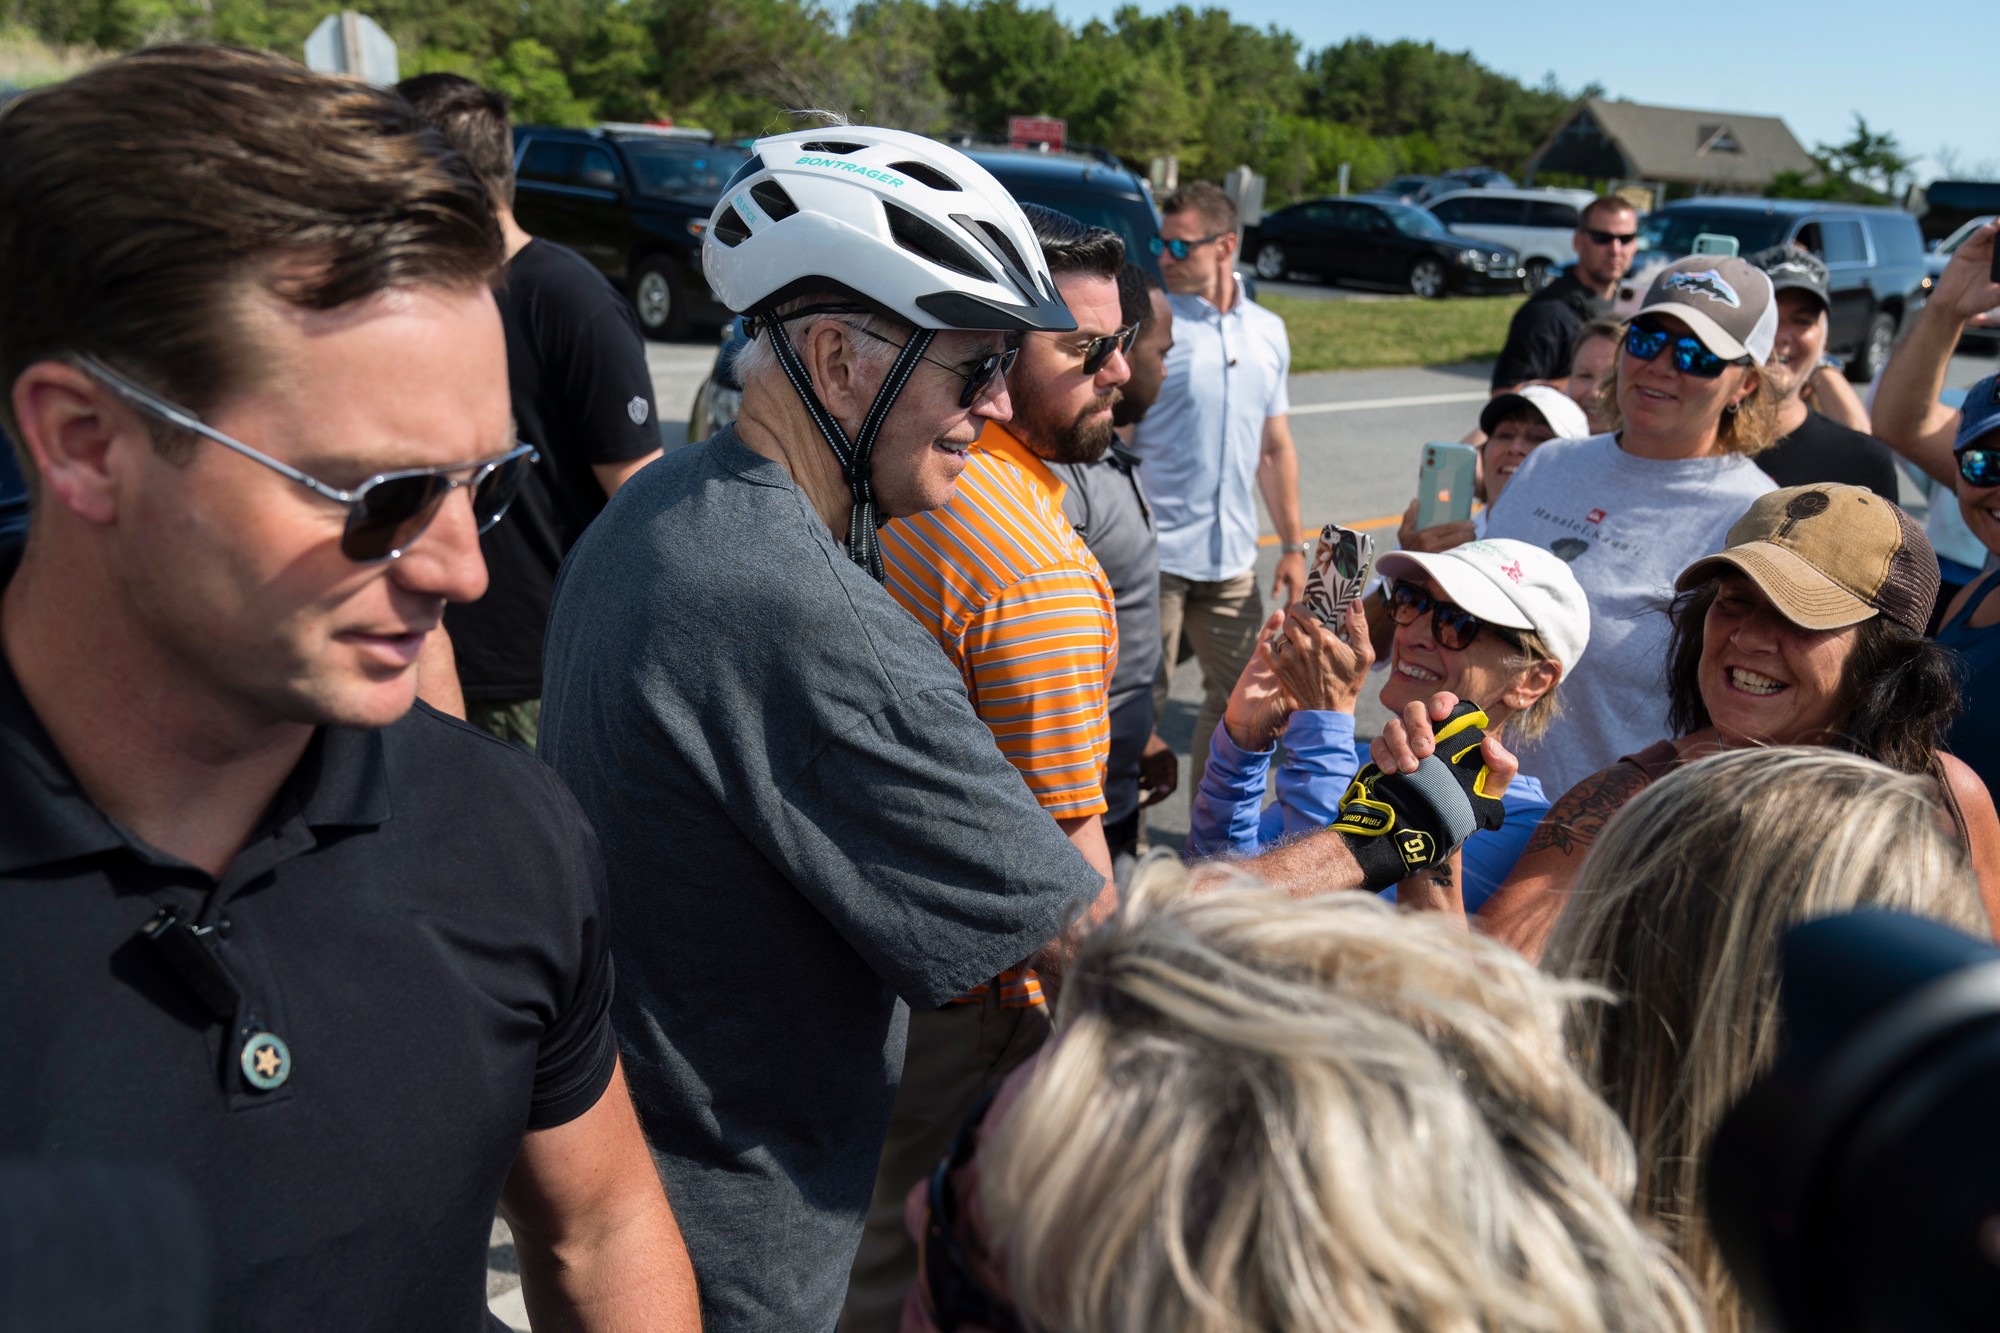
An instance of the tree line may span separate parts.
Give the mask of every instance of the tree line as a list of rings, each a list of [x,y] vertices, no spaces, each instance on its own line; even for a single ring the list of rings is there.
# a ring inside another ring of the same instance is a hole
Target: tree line
[[[1176,156],[1183,175],[1217,177],[1241,162],[1266,175],[1276,199],[1330,191],[1344,162],[1357,190],[1402,174],[1480,163],[1515,172],[1579,97],[1598,92],[1524,83],[1428,43],[1355,39],[1307,53],[1291,32],[1236,22],[1225,9],[1181,6],[1152,16],[1132,5],[1078,27],[1019,0],[867,0],[840,13],[811,0],[349,0],[397,39],[404,75],[440,69],[462,73],[509,93],[520,121],[569,124],[666,118],[738,137],[791,128],[787,110],[813,108],[930,134],[1004,135],[1010,114],[1051,115],[1067,119],[1071,140],[1102,146],[1143,170],[1154,157]],[[171,38],[213,40],[299,54],[306,37],[342,0],[0,0],[0,24],[61,49],[120,51]]]

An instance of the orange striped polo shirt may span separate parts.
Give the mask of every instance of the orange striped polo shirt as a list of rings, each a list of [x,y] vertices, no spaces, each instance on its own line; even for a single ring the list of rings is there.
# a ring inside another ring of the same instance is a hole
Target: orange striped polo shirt
[[[1104,813],[1103,782],[1110,744],[1107,687],[1118,656],[1113,594],[1098,562],[1061,512],[1064,483],[1011,433],[989,421],[951,498],[942,508],[889,522],[880,531],[888,592],[931,632],[961,671],[972,704],[1043,807],[1054,817],[1071,818]],[[1043,1002],[1032,969],[1001,974],[1002,1003],[1015,1008]],[[983,985],[965,998],[984,998]]]

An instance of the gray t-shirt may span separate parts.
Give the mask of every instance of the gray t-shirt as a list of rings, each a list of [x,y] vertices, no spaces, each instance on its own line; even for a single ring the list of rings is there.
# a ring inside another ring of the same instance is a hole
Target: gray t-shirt
[[[1574,440],[1552,439],[1532,451],[1489,512],[1485,537],[1519,539],[1548,549],[1569,563],[1592,608],[1589,643],[1581,661],[1559,687],[1561,713],[1541,741],[1518,747],[1524,770],[1541,780],[1552,801],[1585,777],[1667,736],[1666,659],[1671,628],[1667,614],[1679,572],[1695,560],[1723,548],[1727,532],[1756,498],[1776,488],[1750,458],[1737,456],[1658,461],[1627,454],[1609,434]]]
[[[1158,550],[1150,513],[1134,474],[1139,460],[1117,445],[1097,463],[1057,465],[1054,472],[1066,485],[1062,510],[1098,560],[1113,590],[1119,645],[1118,663],[1108,689],[1110,751],[1104,788],[1106,825],[1126,819],[1137,811],[1139,762],[1154,727],[1152,689],[1162,656]]]
[[[969,704],[960,676],[928,633],[847,557],[782,467],[748,450],[728,431],[669,456],[624,485],[562,566],[548,636],[539,752],[569,784],[600,835],[610,875],[617,986],[612,1010],[633,1095],[693,1257],[709,1332],[832,1329],[868,1202],[903,1059],[907,1005],[933,1007],[1037,952],[1103,883],[1037,803]]]

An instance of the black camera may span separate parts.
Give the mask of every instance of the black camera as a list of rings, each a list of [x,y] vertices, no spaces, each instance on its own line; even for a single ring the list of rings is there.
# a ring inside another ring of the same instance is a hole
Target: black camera
[[[1909,1333],[2000,1328],[2000,950],[1928,920],[1873,909],[1803,924],[1789,931],[1781,945],[1783,1048],[1775,1065],[1723,1118],[1710,1148],[1705,1178],[1709,1217],[1721,1254],[1762,1321],[1788,1333]]]

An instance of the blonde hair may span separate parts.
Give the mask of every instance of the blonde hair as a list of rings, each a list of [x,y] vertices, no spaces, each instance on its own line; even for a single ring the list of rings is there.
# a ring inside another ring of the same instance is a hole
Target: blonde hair
[[[1526,708],[1515,713],[1504,722],[1505,735],[1509,742],[1532,742],[1541,739],[1551,725],[1562,713],[1560,694],[1563,680],[1560,676],[1556,683]],[[1511,631],[1521,644],[1521,650],[1510,667],[1517,672],[1525,672],[1539,661],[1555,661],[1554,655],[1538,632],[1530,629]]]
[[[1738,750],[1697,762],[1651,785],[1614,816],[1588,855],[1545,954],[1544,966],[1556,975],[1605,986],[1623,1003],[1576,1010],[1569,1023],[1581,1067],[1624,1119],[1639,1153],[1637,1207],[1665,1227],[1703,1297],[1716,1333],[1748,1331],[1755,1322],[1718,1255],[1702,1209],[1702,1158],[1720,1116],[1775,1057],[1778,1035],[1778,942],[1785,928],[1797,922],[1869,905],[1914,912],[1984,935],[1988,928],[1975,881],[1926,775],[1903,775],[1871,760],[1818,746]]]
[[[1716,454],[1753,456],[1774,445],[1780,437],[1779,422],[1785,395],[1759,366],[1747,367],[1757,375],[1757,387],[1734,412],[1723,412],[1717,427]],[[1621,354],[1612,372],[1597,386],[1594,403],[1582,404],[1588,414],[1606,422],[1609,433],[1622,432],[1624,422],[1618,400],[1623,361],[1622,349],[1628,322],[1614,326]]]
[[[1561,1024],[1590,988],[1551,979],[1511,951],[1429,914],[1401,914],[1369,895],[1337,893],[1296,901],[1243,876],[1194,897],[1180,863],[1157,856],[1140,868],[1117,916],[1087,940],[1064,988],[1058,1036],[1013,1108],[989,1130],[980,1150],[982,1222],[1028,1327],[1065,1333],[1285,1333],[1290,1330],[1695,1330],[1700,1320],[1664,1246],[1642,1232],[1628,1211],[1634,1158],[1624,1130],[1565,1058]]]

